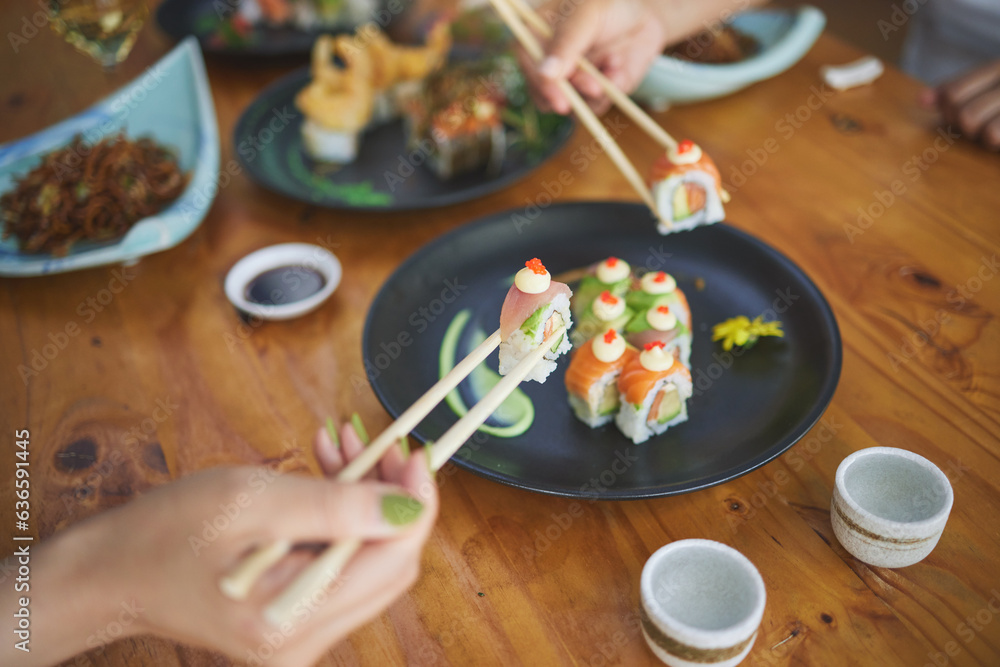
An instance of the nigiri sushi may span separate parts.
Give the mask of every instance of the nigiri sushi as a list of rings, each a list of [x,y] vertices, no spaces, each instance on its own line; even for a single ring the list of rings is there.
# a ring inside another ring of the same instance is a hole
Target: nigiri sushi
[[[625,261],[611,255],[606,259],[593,266],[590,272],[581,279],[572,299],[571,308],[574,317],[580,318],[590,305],[606,290],[616,297],[624,296],[631,286],[632,281],[630,265]]]
[[[692,394],[693,389],[690,371],[667,350],[664,342],[658,341],[647,344],[642,351],[627,362],[618,380],[621,403],[616,419],[616,424],[623,434],[637,444],[645,441],[655,434],[661,434],[671,426],[688,420],[686,401]]]
[[[547,336],[563,324],[568,331],[572,324],[569,304],[572,292],[566,284],[551,280],[551,276],[539,259],[535,258],[525,263],[525,268],[519,271],[505,299],[500,316],[501,341],[499,351],[499,374],[506,375],[530,352],[543,344]],[[551,349],[525,379],[543,383],[556,366],[555,359],[569,351],[572,347],[568,336],[564,333],[549,344]]]
[[[721,176],[713,160],[697,145],[689,140],[683,140],[656,161],[651,170],[651,192],[661,218],[671,223],[671,227],[660,224],[659,231],[664,234],[674,231],[688,230],[696,226],[722,221],[725,216],[723,204],[729,200],[729,195],[722,186]]]
[[[617,380],[627,362],[638,352],[629,346],[621,335],[613,329],[608,329],[603,333],[598,335],[575,350],[565,375],[565,382],[569,402],[576,416],[593,429],[613,420],[620,407],[620,401]]]
[[[620,331],[632,320],[635,313],[627,306],[623,297],[613,295],[610,291],[606,290],[579,315],[574,314],[577,319],[576,327],[571,333],[571,343],[577,345],[589,340],[609,328]]]
[[[647,344],[658,341],[665,343],[665,350],[673,353],[686,367],[690,368],[691,340],[691,332],[672,309],[666,303],[661,303],[634,317],[625,327],[625,333],[627,341],[638,348],[642,348]]]

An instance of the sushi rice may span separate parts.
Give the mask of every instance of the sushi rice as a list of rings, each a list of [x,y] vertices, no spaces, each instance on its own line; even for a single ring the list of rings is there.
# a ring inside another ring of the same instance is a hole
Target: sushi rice
[[[499,349],[499,373],[506,376],[523,358],[543,343],[545,325],[555,311],[561,315],[567,332],[572,325],[569,296],[559,293],[554,299],[543,307],[538,326],[531,332],[526,331],[522,326],[509,335],[507,339],[501,342]],[[543,358],[526,377],[525,380],[535,380],[542,384],[556,367],[556,359],[571,350],[572,346],[568,334],[563,332],[556,348],[545,353]],[[534,312],[528,319],[534,318]]]
[[[353,131],[327,129],[310,119],[306,119],[302,126],[302,133],[303,143],[310,156],[319,161],[346,164],[352,162],[356,158],[358,150],[358,133]]]
[[[689,171],[674,175],[652,185],[652,194],[661,217],[672,222],[672,227],[666,227],[662,222],[657,226],[661,234],[689,230],[701,225],[710,224],[724,220],[725,215],[722,201],[718,193],[715,179],[707,173],[700,171]],[[679,220],[674,220],[674,199],[676,190],[683,187],[687,183],[693,183],[704,189],[706,200],[702,208]]]
[[[616,424],[623,434],[637,444],[644,442],[654,435],[660,435],[672,426],[687,421],[688,415],[686,402],[693,392],[693,387],[691,379],[682,369],[678,369],[656,382],[653,388],[645,397],[642,404],[638,406],[630,404],[622,394],[621,399],[621,405],[615,419]],[[680,399],[680,412],[676,416],[664,423],[649,423],[648,418],[654,399],[661,390],[669,384],[673,384],[677,388]]]
[[[573,393],[568,393],[568,401],[577,418],[592,428],[596,428],[610,422],[615,419],[616,411],[612,410],[605,414],[601,414],[593,411],[591,406],[600,405],[609,385],[616,383],[622,369],[618,368],[610,371],[589,387],[587,401]]]

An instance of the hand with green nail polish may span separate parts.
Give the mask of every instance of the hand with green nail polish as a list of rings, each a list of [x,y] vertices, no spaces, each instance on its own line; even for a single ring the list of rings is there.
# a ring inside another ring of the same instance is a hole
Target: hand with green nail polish
[[[269,646],[266,665],[298,667],[315,663],[335,643],[380,614],[418,579],[422,551],[438,512],[438,494],[424,455],[406,457],[396,443],[369,477],[357,483],[341,483],[330,479],[365,448],[355,428],[347,423],[338,432],[321,427],[314,438],[314,454],[327,479],[289,473],[281,475],[266,467],[221,467],[198,472],[155,489],[123,505],[66,528],[32,548],[31,615],[33,633],[44,640],[31,643],[31,653],[11,655],[13,641],[0,648],[0,664],[51,665],[93,648],[94,630],[116,622],[123,629],[115,638],[154,633],[186,644],[213,649],[245,662],[263,645]],[[276,650],[265,637],[277,631],[264,619],[263,610],[316,556],[315,549],[297,548],[262,576],[246,600],[235,602],[219,591],[219,578],[257,546],[285,540],[300,546],[356,538],[365,543],[320,603],[295,615],[294,630]],[[18,603],[12,586],[0,589],[0,612],[13,614]],[[136,611],[121,624],[123,608]]]

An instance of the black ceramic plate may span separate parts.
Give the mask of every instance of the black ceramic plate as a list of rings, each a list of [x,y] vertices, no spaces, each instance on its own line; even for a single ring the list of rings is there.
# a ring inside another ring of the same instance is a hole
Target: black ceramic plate
[[[196,35],[204,52],[229,55],[274,57],[279,56],[308,56],[315,40],[322,33],[349,30],[348,26],[325,30],[316,29],[304,30],[290,26],[274,27],[263,25],[251,27],[242,38],[236,39],[227,36],[227,25],[235,15],[239,0],[164,0],[157,9],[156,18],[159,28],[175,39],[180,40],[190,35]]]
[[[423,154],[408,151],[402,120],[397,120],[366,132],[362,137],[357,159],[349,165],[335,166],[312,161],[303,147],[300,128],[304,119],[294,106],[294,97],[309,81],[309,68],[303,68],[283,78],[264,90],[243,113],[235,127],[234,142],[240,161],[251,177],[266,187],[301,201],[337,209],[375,209],[401,211],[450,205],[483,196],[503,188],[523,178],[560,149],[572,133],[573,120],[561,117],[554,131],[543,137],[542,144],[529,150],[516,146],[508,150],[499,174],[470,173],[444,183],[423,165]]]
[[[612,499],[642,498],[684,493],[727,481],[757,468],[787,450],[818,420],[832,397],[840,375],[842,352],[838,327],[829,305],[805,273],[781,253],[747,234],[723,223],[660,237],[646,208],[624,202],[554,204],[530,219],[523,211],[502,213],[459,228],[421,248],[390,277],[377,296],[367,318],[363,342],[365,364],[376,395],[393,417],[401,413],[437,380],[440,343],[449,324],[462,309],[472,310],[464,338],[476,327],[490,334],[497,328],[501,306],[513,273],[529,258],[539,256],[554,275],[615,255],[628,260],[637,269],[670,271],[688,297],[693,315],[692,370],[696,393],[689,401],[689,421],[636,446],[612,425],[592,430],[575,418],[568,405],[564,385],[565,357],[544,385],[532,382],[520,385],[536,406],[535,422],[522,436],[506,439],[478,434],[452,460],[459,466],[493,480],[526,489],[558,495]],[[766,312],[784,322],[785,338],[765,338],[739,356],[728,355],[711,338],[711,325],[739,314],[754,316]],[[439,438],[457,418],[443,403],[414,432],[422,440]],[[497,368],[496,352],[485,363]],[[469,341],[461,342],[460,351],[470,350]]]

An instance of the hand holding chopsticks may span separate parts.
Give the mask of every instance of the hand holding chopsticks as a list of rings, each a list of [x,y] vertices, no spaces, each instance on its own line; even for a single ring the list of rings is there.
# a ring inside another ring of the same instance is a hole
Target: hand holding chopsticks
[[[556,84],[569,101],[572,109],[602,147],[662,225],[668,228],[672,226],[660,213],[644,180],[584,100],[567,80],[559,79]],[[540,63],[544,57],[544,52],[535,37],[522,21],[526,19],[543,37],[551,37],[551,31],[546,22],[523,0],[490,0],[491,4],[531,58]],[[592,63],[581,57],[577,63],[585,72],[594,77],[605,92],[636,124],[666,149],[676,149],[677,142],[624,93],[601,73]]]
[[[454,388],[500,344],[500,332],[496,331],[434,385],[338,474],[336,480],[342,482],[357,482],[378,463],[392,445],[408,434]],[[276,541],[260,548],[248,556],[235,568],[220,581],[220,588],[227,597],[236,600],[245,599],[260,576],[285,556],[294,545],[286,541]]]
[[[392,424],[337,476],[340,481],[356,481],[372,468],[389,448],[414,427],[455,387],[500,344],[500,334],[498,330],[473,351]],[[323,590],[339,576],[345,566],[362,545],[361,540],[349,539],[340,541],[322,553],[268,606],[264,614],[272,624],[278,625],[291,619],[301,604]],[[539,362],[550,346],[544,343],[531,352],[480,401],[436,442],[428,447],[430,470],[437,470],[455,454],[468,438],[498,407]],[[250,555],[236,568],[220,581],[220,587],[227,596],[236,599],[245,599],[260,576],[287,554],[292,546],[289,542],[282,541],[265,545]],[[559,327],[548,336],[547,341],[556,340],[565,334],[565,327]]]
[[[595,66],[581,55],[577,62],[579,68],[595,79],[611,101],[615,104],[634,122],[666,150],[677,149],[677,141],[670,135],[637,104],[611,81]],[[547,39],[552,37],[552,30],[544,19],[524,0],[506,0],[530,27]]]

